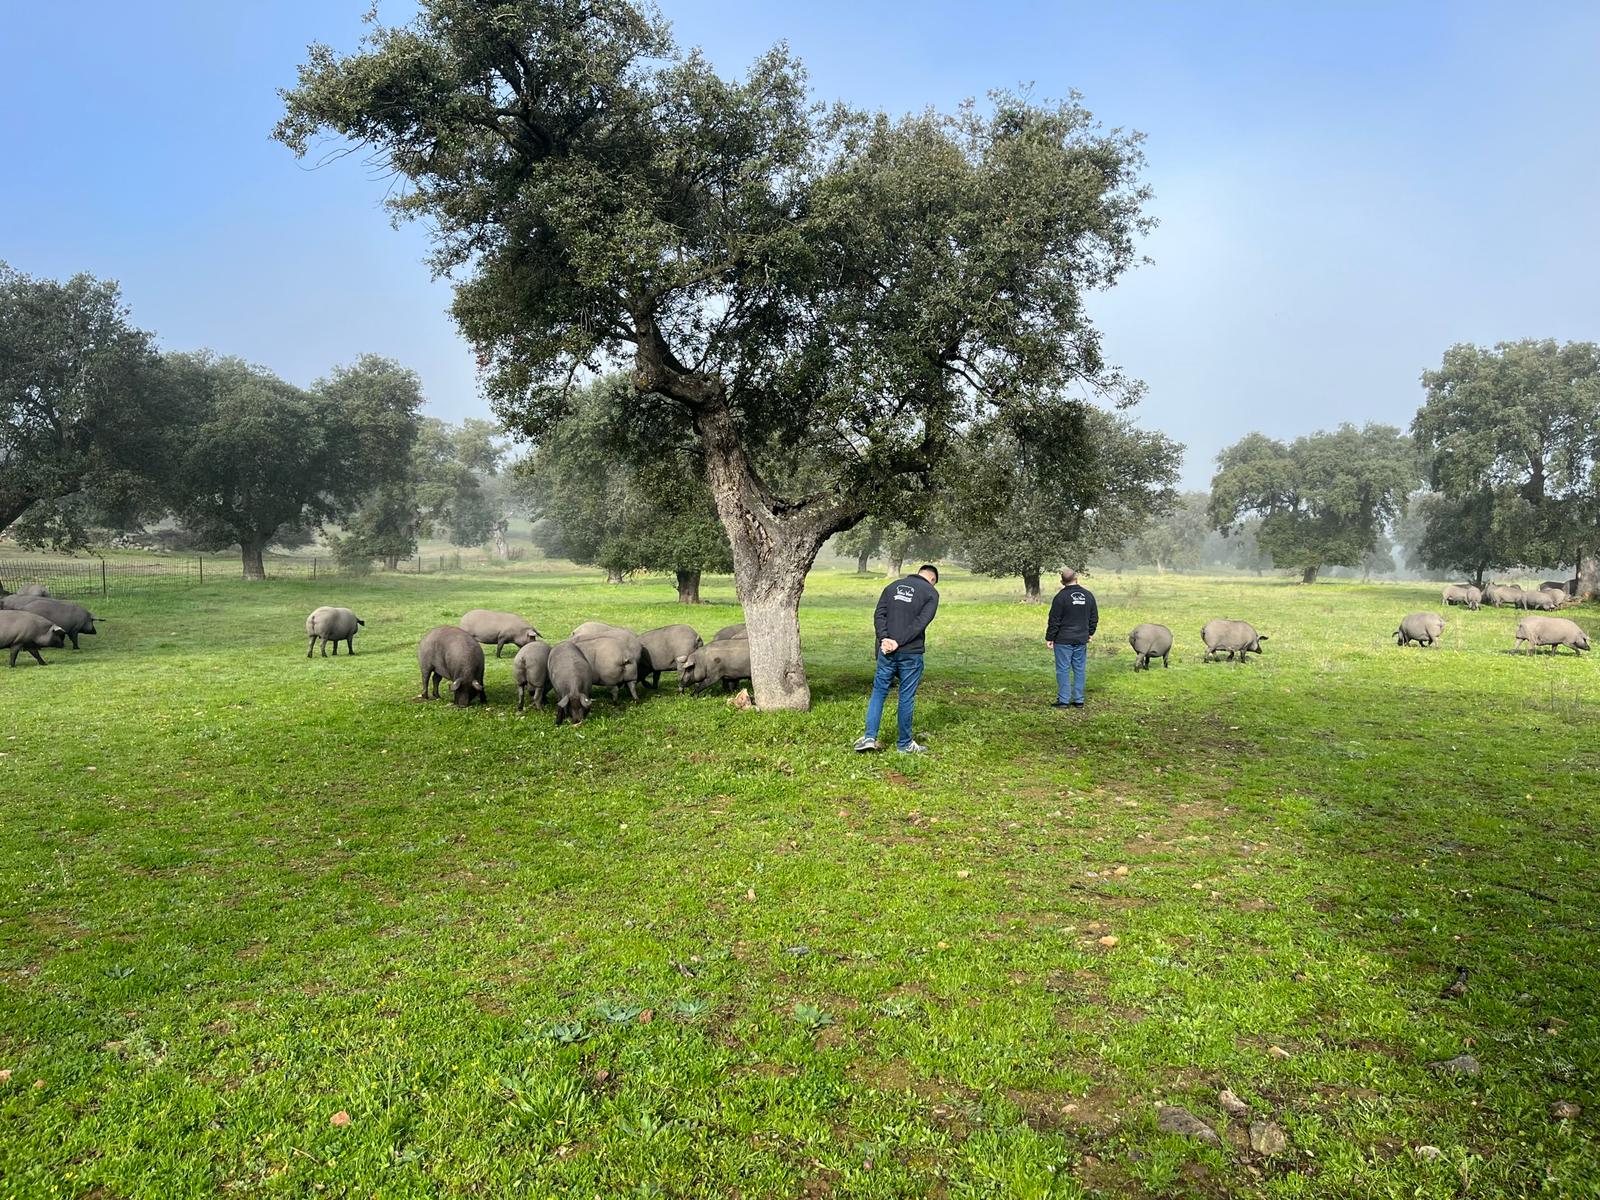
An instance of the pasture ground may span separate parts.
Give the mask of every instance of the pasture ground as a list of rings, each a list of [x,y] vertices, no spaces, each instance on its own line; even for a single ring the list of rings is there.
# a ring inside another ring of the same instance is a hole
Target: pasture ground
[[[1406,611],[1439,608],[1435,587],[1103,575],[1087,710],[1054,712],[1041,609],[1018,605],[1015,583],[948,575],[918,712],[929,757],[855,756],[871,665],[870,608],[882,581],[826,570],[812,577],[802,618],[817,706],[810,714],[757,715],[663,691],[637,707],[601,701],[581,731],[513,711],[509,658],[489,660],[489,709],[417,703],[416,638],[474,605],[521,610],[554,635],[591,616],[641,628],[687,619],[706,632],[737,618],[728,580],[707,581],[708,607],[682,610],[665,581],[609,586],[551,567],[451,577],[213,584],[110,606],[99,637],[0,676],[0,1192],[9,1197],[388,1196],[1588,1196],[1600,1193],[1596,907],[1600,670],[1590,659],[1512,657],[1510,611],[1451,612],[1442,649],[1397,649],[1389,632]],[[368,621],[353,658],[304,659],[303,616],[318,603],[349,603]],[[1246,665],[1200,663],[1199,625],[1213,615],[1250,618],[1271,638]],[[1125,631],[1145,619],[1169,623],[1179,638],[1172,669],[1134,675]],[[1214,1146],[1158,1130],[1158,1104],[1184,1105],[1222,1134]],[[1251,1149],[1250,1120],[1282,1129],[1282,1154]],[[1444,1075],[1427,1063],[1475,1055],[1481,1075]],[[1217,1105],[1226,1085],[1251,1115],[1230,1121]],[[1465,965],[1465,995],[1440,996]]]

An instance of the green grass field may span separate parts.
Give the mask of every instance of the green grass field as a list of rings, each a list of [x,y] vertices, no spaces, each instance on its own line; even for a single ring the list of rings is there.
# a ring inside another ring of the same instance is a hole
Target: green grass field
[[[870,608],[882,581],[828,570],[813,577],[802,618],[817,705],[810,714],[760,715],[663,691],[638,707],[601,700],[581,731],[515,713],[509,658],[489,661],[487,710],[417,703],[416,638],[473,606],[519,609],[556,636],[590,616],[643,628],[687,618],[707,632],[738,618],[728,580],[709,581],[706,608],[680,609],[668,583],[605,584],[549,569],[343,583],[220,583],[105,606],[101,636],[0,676],[0,1195],[77,1197],[328,1196],[1591,1196],[1600,1193],[1596,932],[1600,668],[1587,659],[1513,657],[1511,611],[1451,612],[1442,649],[1397,649],[1390,633],[1404,612],[1439,606],[1432,586],[1098,576],[1102,615],[1085,712],[1054,712],[1042,610],[1018,604],[1015,583],[947,576],[918,711],[926,759],[854,755],[871,667]],[[318,603],[350,604],[368,621],[355,658],[306,660],[303,618]],[[1200,663],[1199,625],[1219,615],[1250,618],[1271,638],[1246,665]],[[1144,619],[1169,623],[1179,638],[1172,669],[1134,675],[1125,631]],[[1159,1105],[1183,1105],[1222,1134],[1214,1146],[1157,1129]],[[1251,1149],[1250,1121],[1282,1129],[1282,1154]],[[1479,1075],[1446,1076],[1426,1064],[1469,1053]],[[1218,1108],[1223,1086],[1250,1106],[1242,1121]],[[1464,996],[1441,997],[1460,964],[1470,971]]]

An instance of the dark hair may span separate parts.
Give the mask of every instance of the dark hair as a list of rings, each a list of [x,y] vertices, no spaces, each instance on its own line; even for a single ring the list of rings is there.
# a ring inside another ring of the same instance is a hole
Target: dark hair
[[[918,569],[918,573],[931,573],[935,583],[939,578],[939,573],[938,569],[935,565],[925,563]]]

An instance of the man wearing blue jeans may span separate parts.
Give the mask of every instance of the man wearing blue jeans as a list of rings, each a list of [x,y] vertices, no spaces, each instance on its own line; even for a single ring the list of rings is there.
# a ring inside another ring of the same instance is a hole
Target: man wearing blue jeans
[[[902,753],[923,753],[927,749],[913,739],[914,697],[923,672],[926,629],[936,615],[940,595],[934,586],[939,576],[936,566],[925,564],[915,573],[887,586],[879,598],[874,621],[878,647],[873,688],[868,707],[864,734],[853,746],[857,752],[879,751],[878,734],[889,689],[898,682],[897,717],[897,749]]]
[[[1062,587],[1053,600],[1047,625],[1046,644],[1054,653],[1058,694],[1052,708],[1084,707],[1084,696],[1087,645],[1097,629],[1098,619],[1097,605],[1093,595],[1079,584],[1075,569],[1062,569],[1060,576]]]

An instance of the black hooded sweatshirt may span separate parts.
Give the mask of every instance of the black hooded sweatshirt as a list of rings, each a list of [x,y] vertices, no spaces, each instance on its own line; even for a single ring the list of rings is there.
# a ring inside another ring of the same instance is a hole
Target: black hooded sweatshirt
[[[1098,624],[1097,605],[1093,594],[1076,582],[1062,587],[1053,599],[1047,627],[1046,640],[1053,643],[1076,644],[1086,643],[1095,632]]]
[[[875,613],[875,631],[878,642],[887,637],[896,641],[900,652],[922,654],[925,650],[925,630],[935,617],[940,593],[922,574],[913,574],[888,585],[882,592]]]

